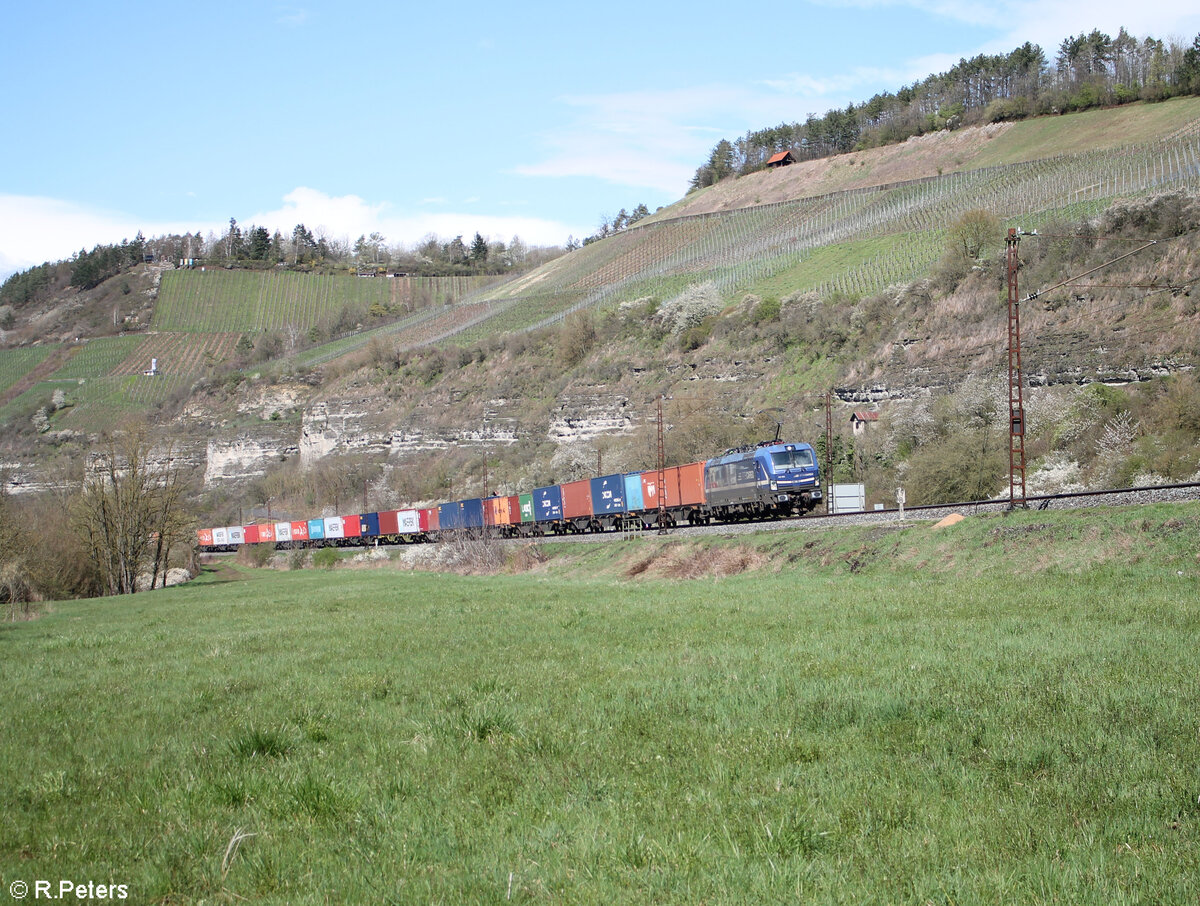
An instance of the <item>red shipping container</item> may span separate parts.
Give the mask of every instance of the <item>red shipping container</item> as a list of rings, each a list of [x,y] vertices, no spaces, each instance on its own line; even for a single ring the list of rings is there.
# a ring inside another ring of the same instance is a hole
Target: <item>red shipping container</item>
[[[704,478],[704,462],[663,469],[663,476],[666,508],[685,506],[702,505],[705,501],[703,482]],[[659,505],[658,470],[652,470],[642,473],[644,510],[656,510]]]
[[[248,525],[243,527],[244,537],[244,543],[250,544],[259,542],[259,525]]]
[[[696,505],[701,505],[705,502],[704,483],[704,462],[698,462],[669,469],[666,478],[666,498],[668,507]]]
[[[379,514],[379,530],[381,535],[393,535],[399,533],[398,515],[398,511],[381,511]]]
[[[439,531],[439,507],[433,507],[420,510],[420,528],[422,532],[434,532]]]
[[[563,517],[567,519],[593,516],[590,479],[579,480],[561,485]]]
[[[308,522],[305,520],[291,522],[291,532],[293,541],[309,540]]]
[[[520,524],[521,520],[520,500],[519,495],[512,495],[507,498],[508,504],[509,518],[508,523],[513,525]]]
[[[276,540],[275,533],[275,529],[273,524],[263,524],[258,526],[258,542],[273,542]]]
[[[198,544],[202,546],[211,546],[213,543],[213,533],[211,528],[206,529],[199,529],[197,532]]]
[[[343,517],[344,535],[345,538],[361,537],[361,518],[360,514],[351,514]]]
[[[657,470],[642,472],[641,479],[643,494],[643,502],[645,510],[656,510],[659,504],[658,495],[658,474]]]

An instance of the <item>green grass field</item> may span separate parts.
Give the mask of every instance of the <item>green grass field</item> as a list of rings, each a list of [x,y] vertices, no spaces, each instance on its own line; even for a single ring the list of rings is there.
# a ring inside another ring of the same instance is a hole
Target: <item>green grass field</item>
[[[7,699],[0,725],[5,820],[0,826],[0,884],[45,879],[128,885],[130,903],[212,903],[1195,903],[1200,895],[1200,735],[1197,731],[1200,506],[1183,505],[1093,514],[1032,513],[970,520],[941,531],[927,525],[759,534],[700,543],[643,538],[602,547],[545,545],[546,562],[526,574],[471,578],[388,569],[276,572],[222,566],[186,587],[129,598],[55,604],[40,620],[0,627],[0,672]]]

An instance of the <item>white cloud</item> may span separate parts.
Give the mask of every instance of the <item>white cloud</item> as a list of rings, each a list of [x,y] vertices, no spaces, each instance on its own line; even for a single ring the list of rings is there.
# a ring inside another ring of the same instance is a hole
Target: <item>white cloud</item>
[[[681,194],[698,163],[710,149],[715,137],[730,134],[730,127],[744,129],[779,116],[782,109],[794,109],[796,100],[773,89],[767,92],[743,88],[707,85],[672,91],[650,91],[568,96],[560,101],[576,110],[575,122],[542,138],[548,151],[542,160],[517,167],[514,172],[526,176],[599,178],[615,184],[654,189],[669,194]]]
[[[82,249],[133,238],[140,229],[147,236],[171,232],[184,232],[211,228],[208,224],[180,224],[143,222],[128,213],[93,209],[56,199],[32,196],[0,195],[0,258],[6,267],[23,269],[48,261],[66,259]]]
[[[1131,6],[1124,0],[1092,0],[1082,20],[1077,0],[1018,0],[1002,5],[954,0],[813,0],[827,6],[848,9],[907,8],[922,16],[986,29],[996,36],[975,47],[949,48],[943,53],[901,60],[886,68],[856,67],[843,72],[790,72],[745,85],[705,85],[676,90],[566,96],[559,101],[573,109],[575,119],[554,132],[541,136],[545,151],[541,159],[517,167],[515,172],[529,177],[596,177],[615,184],[655,189],[668,194],[682,194],[696,167],[719,137],[733,138],[747,130],[779,122],[801,121],[809,114],[822,115],[829,110],[864,101],[878,91],[891,91],[935,73],[947,71],[964,57],[1009,51],[1028,41],[1041,45],[1051,63],[1060,41],[1082,29],[1100,28],[1114,36],[1122,25],[1134,36],[1185,37],[1187,44],[1200,28],[1200,8],[1177,0]]]
[[[1181,38],[1190,43],[1200,29],[1200,11],[1192,0],[1170,0],[1132,5],[1125,0],[1092,0],[1083,7],[1075,0],[1012,0],[1003,4],[949,0],[810,0],[818,5],[841,9],[875,9],[885,7],[908,8],[932,17],[993,30],[998,35],[979,48],[953,55],[953,61],[981,53],[1007,52],[1028,41],[1040,45],[1051,60],[1062,39],[1083,31],[1099,30],[1115,36],[1121,27],[1136,37],[1152,36],[1161,39]],[[943,66],[922,72],[919,77],[948,68]]]
[[[284,205],[271,211],[259,212],[246,219],[246,223],[260,224],[289,233],[295,225],[303,223],[310,230],[320,230],[331,236],[354,236],[374,231],[363,226],[379,222],[387,206],[381,203],[372,205],[356,195],[332,196],[307,187],[298,187],[283,197]]]
[[[771,79],[764,79],[762,84],[778,92],[805,97],[816,103],[821,103],[823,98],[841,98],[869,86],[894,83],[898,85],[911,78],[908,72],[909,66],[903,71],[859,67],[845,73],[816,76],[804,73],[794,73]]]
[[[390,243],[413,244],[431,232],[450,238],[460,234],[471,236],[477,231],[489,238],[506,241],[515,233],[528,243],[542,245],[562,244],[570,233],[580,234],[580,229],[555,221],[531,217],[511,217],[465,212],[417,213],[397,213],[386,203],[370,203],[357,196],[331,196],[309,187],[300,187],[283,197],[284,205],[273,211],[257,213],[246,221],[265,225],[289,233],[296,224],[303,223],[309,230],[352,242],[360,235],[380,232]]]
[[[280,24],[289,27],[295,28],[303,26],[309,21],[310,13],[308,9],[299,7],[279,6],[276,12],[276,21]]]
[[[308,187],[299,187],[283,197],[281,206],[240,220],[243,228],[255,223],[288,234],[299,222],[320,235],[351,242],[360,235],[381,232],[392,244],[414,244],[431,232],[450,238],[459,234],[470,236],[478,231],[490,239],[507,241],[514,233],[532,245],[561,245],[569,234],[586,235],[583,227],[535,217],[487,215],[467,212],[413,213],[398,214],[386,203],[371,203],[355,195],[333,196]],[[0,274],[9,273],[49,261],[65,260],[80,250],[133,238],[139,230],[148,237],[196,231],[222,233],[228,222],[157,222],[144,220],[127,213],[88,208],[65,201],[41,197],[0,195]]]

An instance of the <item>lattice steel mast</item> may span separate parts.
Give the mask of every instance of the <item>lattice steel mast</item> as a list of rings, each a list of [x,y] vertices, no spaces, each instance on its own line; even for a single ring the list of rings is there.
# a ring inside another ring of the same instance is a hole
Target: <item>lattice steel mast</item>
[[[1020,301],[1018,293],[1019,237],[1016,229],[1009,229],[1006,240],[1007,252],[1008,318],[1008,363],[1009,419],[1010,508],[1027,506],[1025,478],[1026,464],[1024,441],[1025,431],[1025,419],[1023,407],[1023,389],[1020,334]]]

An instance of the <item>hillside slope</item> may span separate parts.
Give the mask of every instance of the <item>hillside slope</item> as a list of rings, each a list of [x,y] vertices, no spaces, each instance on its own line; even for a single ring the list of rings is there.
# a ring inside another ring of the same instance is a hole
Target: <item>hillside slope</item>
[[[1062,290],[1028,310],[1030,382],[1055,390],[1046,410],[1074,407],[1074,388],[1092,381],[1124,382],[1186,372],[1197,365],[1200,325],[1188,287],[1197,279],[1196,195],[1200,194],[1200,102],[1177,102],[924,138],[905,145],[755,176],[689,196],[673,209],[517,278],[337,339],[299,354],[276,356],[265,344],[290,324],[320,323],[323,309],[289,312],[283,285],[240,274],[236,297],[205,295],[206,278],[177,272],[164,281],[174,301],[157,307],[150,322],[172,331],[93,342],[44,379],[0,410],[13,428],[7,442],[23,487],[37,486],[37,452],[48,442],[79,450],[119,416],[140,413],[170,423],[207,487],[275,480],[265,497],[321,496],[298,487],[296,464],[351,473],[346,457],[367,463],[384,503],[479,493],[486,473],[503,472],[497,486],[525,486],[607,468],[638,468],[650,454],[654,399],[670,396],[670,455],[680,462],[773,430],[776,418],[795,436],[814,438],[825,429],[817,404],[831,388],[846,407],[887,400],[935,400],[973,386],[987,413],[996,412],[992,383],[1004,360],[1000,229],[973,268],[949,275],[941,264],[948,227],[966,211],[983,208],[1007,224],[1058,232],[1103,229],[1130,239],[1149,232],[1168,240],[1127,264],[1111,282],[1151,288]],[[1051,285],[1112,258],[1103,242],[1029,240],[1023,246],[1025,290]],[[947,411],[974,425],[971,400],[896,415],[921,419],[949,437],[957,430]],[[892,434],[873,456],[889,469],[885,483],[922,442]],[[733,194],[771,181],[792,183],[782,200],[739,208]],[[52,366],[0,349],[0,379],[13,388],[31,368]],[[697,298],[708,308],[683,327],[666,314]],[[1146,466],[1156,474],[1188,474],[1185,455]],[[167,367],[162,381],[139,376],[155,354]],[[1097,131],[1141,142],[1087,145]],[[1071,454],[1089,459],[1091,422]],[[880,185],[874,180],[918,173],[934,174]],[[843,470],[852,475],[868,465],[851,457]],[[1046,431],[1065,431],[1054,416],[1040,423]],[[48,406],[55,389],[64,393],[65,406]],[[36,435],[30,422],[45,409]]]
[[[1035,160],[1195,135],[1200,115],[1200,98],[1182,98],[1155,104],[1132,104],[1112,109],[972,127],[918,136],[898,144],[803,162],[788,167],[762,171],[695,191],[652,216],[651,221],[715,212],[939,176],[966,170],[1030,162]]]

